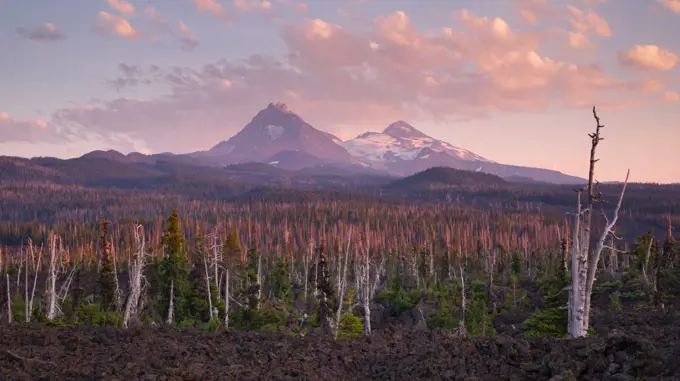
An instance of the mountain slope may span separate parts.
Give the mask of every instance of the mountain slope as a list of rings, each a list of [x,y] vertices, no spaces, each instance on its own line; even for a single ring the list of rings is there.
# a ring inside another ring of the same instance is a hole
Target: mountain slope
[[[426,159],[431,155],[444,154],[453,158],[465,160],[490,161],[472,152],[453,146],[448,143],[433,138],[419,131],[404,121],[398,121],[388,126],[382,133],[368,132],[341,144],[353,155],[366,158],[373,161],[382,162],[388,162],[400,159],[405,160]]]
[[[306,122],[282,103],[270,103],[267,108],[262,110],[240,131],[229,140],[221,142],[207,151],[189,154],[193,157],[207,158],[213,162],[223,165],[251,161],[263,161],[283,151],[298,151],[327,161],[347,163],[351,161],[351,157],[347,151],[336,143],[339,139],[331,134],[317,130]]]
[[[382,133],[368,132],[340,144],[351,154],[362,159],[371,166],[385,169],[390,173],[395,175],[406,176],[434,167],[448,167],[463,170],[487,173],[502,177],[525,178],[540,182],[544,182],[568,184],[577,184],[584,183],[585,179],[567,175],[557,171],[501,164],[490,160],[470,151],[433,138],[423,133],[404,121],[398,121],[388,126]]]
[[[437,189],[464,186],[468,187],[473,186],[487,187],[492,186],[501,186],[509,184],[504,180],[497,176],[480,172],[476,172],[461,170],[445,167],[433,167],[405,178],[394,181],[388,185],[389,189],[413,190],[424,189]]]

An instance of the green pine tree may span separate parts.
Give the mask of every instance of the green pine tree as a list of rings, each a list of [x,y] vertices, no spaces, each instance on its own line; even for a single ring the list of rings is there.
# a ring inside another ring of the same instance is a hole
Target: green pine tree
[[[163,237],[162,239],[164,247],[164,257],[160,263],[159,289],[160,293],[158,301],[158,312],[167,318],[169,303],[171,282],[173,285],[173,300],[175,321],[180,322],[189,316],[189,311],[187,299],[190,290],[189,283],[189,263],[184,251],[185,238],[180,226],[180,222],[177,210],[175,208],[167,220]]]
[[[100,246],[102,258],[101,259],[101,269],[99,275],[99,300],[101,310],[106,312],[115,309],[114,302],[116,289],[115,270],[111,250],[111,243],[107,237],[108,222],[102,217],[100,224]]]

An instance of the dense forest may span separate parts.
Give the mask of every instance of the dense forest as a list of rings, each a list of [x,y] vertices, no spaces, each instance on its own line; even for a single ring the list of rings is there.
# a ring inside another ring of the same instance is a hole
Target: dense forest
[[[48,321],[52,324],[162,324],[171,320],[173,325],[217,328],[225,325],[242,330],[265,329],[294,333],[324,329],[339,337],[357,335],[374,327],[402,324],[484,335],[513,327],[514,334],[562,336],[566,333],[565,293],[560,291],[568,284],[576,194],[573,189],[557,185],[512,183],[494,176],[435,167],[411,177],[390,182],[385,186],[363,186],[340,190],[324,183],[315,189],[240,183],[233,187],[159,187],[140,189],[128,186],[59,184],[51,181],[8,181],[1,184],[0,235],[6,292],[2,294],[5,321]],[[605,295],[593,305],[596,313],[615,308],[657,308],[662,298],[667,309],[677,286],[677,260],[671,227],[679,224],[676,185],[629,184],[615,235],[598,264],[597,291]],[[598,209],[610,214],[622,184],[602,184],[603,201]],[[600,213],[594,213],[593,237],[601,233],[605,220]],[[124,318],[130,300],[135,299],[133,311]],[[169,299],[174,301],[172,317],[168,317]]]

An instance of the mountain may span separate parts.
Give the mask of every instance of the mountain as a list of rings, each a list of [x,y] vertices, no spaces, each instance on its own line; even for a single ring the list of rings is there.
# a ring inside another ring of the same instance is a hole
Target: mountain
[[[490,160],[466,149],[454,146],[444,141],[430,137],[404,121],[398,121],[391,124],[381,132],[367,132],[345,142],[332,134],[314,128],[282,103],[270,103],[266,108],[259,111],[245,127],[229,139],[217,144],[209,150],[179,155],[168,153],[149,155],[134,152],[127,155],[114,151],[92,151],[81,158],[104,159],[127,164],[143,164],[156,167],[166,166],[166,172],[176,172],[178,166],[203,167],[223,167],[227,165],[256,162],[266,164],[289,171],[297,171],[309,168],[333,170],[339,168],[353,172],[365,172],[381,176],[408,176],[433,167],[447,167],[496,175],[514,182],[532,183],[583,184],[587,180],[551,170],[502,164]]]
[[[544,182],[570,184],[582,184],[585,179],[567,175],[557,171],[535,168],[507,165],[494,162],[466,149],[456,147],[446,142],[435,139],[423,133],[404,121],[398,121],[389,125],[382,133],[368,132],[358,136],[353,139],[340,143],[349,153],[375,168],[382,168],[395,175],[406,176],[434,167],[449,167],[463,170],[481,172],[514,179],[523,178],[539,182]]]
[[[470,151],[453,146],[448,143],[431,138],[404,121],[398,121],[389,125],[382,133],[368,132],[341,144],[352,155],[365,158],[371,161],[387,163],[402,160],[425,160],[434,155],[444,154],[448,157],[460,160],[490,161]]]
[[[252,161],[262,162],[266,160],[277,161],[270,158],[284,151],[295,151],[318,158],[322,161],[350,163],[352,158],[349,153],[337,143],[340,139],[328,133],[316,129],[304,121],[301,117],[294,113],[284,103],[270,103],[267,108],[262,110],[240,131],[228,140],[219,143],[209,150],[190,154],[189,156],[208,160],[213,163],[222,165]],[[311,165],[319,164],[318,161]]]
[[[480,172],[460,170],[447,167],[434,167],[426,170],[393,182],[389,184],[387,188],[392,189],[409,190],[430,189],[428,190],[465,186],[477,186],[486,188],[497,186],[503,186],[508,184],[505,180],[497,176]]]

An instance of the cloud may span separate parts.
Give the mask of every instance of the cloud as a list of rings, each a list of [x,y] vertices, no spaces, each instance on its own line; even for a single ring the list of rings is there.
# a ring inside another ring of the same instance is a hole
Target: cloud
[[[41,120],[15,120],[7,112],[0,112],[0,143],[17,142],[35,142],[44,141],[55,137],[54,131],[50,130],[48,122]]]
[[[58,30],[55,25],[50,23],[47,23],[39,27],[30,28],[20,27],[15,28],[15,32],[22,37],[32,40],[42,42],[53,42],[61,40],[68,38],[64,33]]]
[[[244,12],[252,9],[267,10],[271,10],[272,6],[271,2],[267,0],[234,0],[234,8],[240,12]]]
[[[184,22],[180,21],[175,24],[172,24],[165,19],[154,7],[148,6],[145,11],[154,32],[151,36],[152,41],[157,42],[161,41],[161,34],[166,34],[177,43],[182,50],[187,51],[191,51],[199,45],[199,42],[195,34]]]
[[[655,71],[668,71],[674,68],[678,61],[678,55],[666,49],[663,49],[655,45],[637,45],[626,51],[619,54],[619,61],[622,65],[640,70]]]
[[[530,25],[535,25],[539,24],[540,16],[544,15],[549,11],[549,7],[548,0],[520,0],[516,7],[516,11],[518,15],[520,22]]]
[[[178,24],[178,26],[180,33],[179,39],[180,44],[184,50],[192,50],[198,45],[198,41],[194,33],[187,25],[180,21]]]
[[[664,7],[679,15],[680,15],[680,0],[658,0],[658,3]]]
[[[192,0],[197,10],[203,12],[208,12],[226,21],[230,21],[230,18],[228,14],[216,0]]]
[[[642,91],[645,93],[657,92],[665,87],[664,83],[658,80],[654,79],[647,79],[643,81],[642,86]]]
[[[148,99],[125,97],[105,101],[95,107],[60,109],[52,117],[52,123],[79,126],[91,133],[107,136],[115,132],[138,145],[146,144],[153,152],[166,151],[183,152],[207,148],[231,136],[271,101],[283,101],[313,125],[325,131],[334,132],[340,130],[357,133],[370,128],[379,128],[399,119],[412,120],[423,117],[439,120],[466,120],[486,117],[494,112],[525,112],[546,110],[550,107],[586,108],[601,104],[612,109],[638,105],[644,84],[618,80],[594,63],[577,64],[548,56],[541,51],[544,40],[535,28],[525,30],[512,28],[504,19],[481,17],[467,10],[453,14],[450,28],[424,32],[414,26],[405,12],[399,11],[374,18],[369,31],[357,32],[319,18],[283,27],[281,33],[287,51],[283,60],[256,54],[237,60],[219,60],[199,68],[120,65],[120,76],[109,82],[123,93],[134,96],[140,86],[154,86],[154,90],[165,89],[164,96]]]
[[[591,31],[600,36],[607,37],[611,37],[613,33],[607,21],[592,9],[585,11],[571,5],[567,5],[567,9],[571,17],[569,21],[574,29],[578,33],[585,33]]]
[[[680,96],[677,92],[671,91],[666,91],[662,93],[662,100],[666,102],[676,102],[680,101]]]
[[[99,14],[99,24],[97,29],[100,33],[115,36],[117,36],[129,39],[135,39],[139,37],[139,32],[134,28],[131,25],[127,20],[122,17],[111,14],[107,12],[101,11]]]
[[[134,14],[135,13],[135,9],[134,5],[129,2],[125,0],[107,0],[108,3],[110,7],[116,10],[121,13],[128,15]]]

